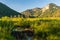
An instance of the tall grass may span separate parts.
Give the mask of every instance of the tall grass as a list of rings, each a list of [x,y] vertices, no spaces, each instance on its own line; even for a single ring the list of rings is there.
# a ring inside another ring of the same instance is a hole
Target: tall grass
[[[0,18],[0,40],[15,40],[15,39],[11,34],[11,32],[15,25],[18,25],[23,29],[30,26],[30,28],[31,26],[34,31],[34,40],[36,39],[37,40],[41,40],[39,39],[45,40],[43,39],[50,40],[60,40],[60,19],[56,18],[58,19],[54,18],[50,18],[52,19],[46,18]]]

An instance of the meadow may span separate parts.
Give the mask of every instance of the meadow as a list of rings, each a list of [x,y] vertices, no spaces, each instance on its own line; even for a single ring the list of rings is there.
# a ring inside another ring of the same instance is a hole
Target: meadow
[[[30,26],[34,31],[34,39],[32,40],[45,40],[43,39],[50,40],[60,40],[60,18],[11,18],[7,17],[4,17],[0,18],[0,40],[16,40],[11,34],[11,32],[15,25],[19,25],[20,27],[20,29],[18,30],[26,28],[26,26]],[[17,27],[17,29],[18,29],[18,28]]]

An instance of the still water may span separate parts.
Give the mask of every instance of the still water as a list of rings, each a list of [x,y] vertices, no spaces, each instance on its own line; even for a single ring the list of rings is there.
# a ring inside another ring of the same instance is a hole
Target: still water
[[[21,40],[32,40],[32,37],[27,37],[29,38],[24,38]]]

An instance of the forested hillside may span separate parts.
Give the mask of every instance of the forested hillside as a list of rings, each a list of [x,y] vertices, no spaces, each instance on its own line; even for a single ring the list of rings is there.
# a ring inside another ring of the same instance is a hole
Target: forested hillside
[[[21,16],[23,15],[18,12],[10,8],[4,4],[2,3],[0,3],[0,17],[2,17],[6,16],[11,17],[12,15],[12,17],[20,15]]]

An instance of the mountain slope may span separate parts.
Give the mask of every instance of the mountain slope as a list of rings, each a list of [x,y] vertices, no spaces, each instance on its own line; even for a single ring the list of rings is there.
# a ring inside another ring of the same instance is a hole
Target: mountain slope
[[[6,4],[0,3],[0,17],[6,16],[11,17],[9,16],[14,16],[17,15],[15,16],[21,15],[23,15],[19,13],[5,5]]]
[[[35,8],[33,9],[29,9],[25,11],[21,12],[24,16],[25,14],[25,17],[34,17],[32,18],[37,17],[41,14],[41,8]]]
[[[46,6],[42,8],[36,8],[27,10],[22,12],[23,15],[25,15],[25,17],[56,17],[60,17],[60,16],[58,16],[58,13],[60,15],[60,6],[55,5],[57,4],[51,3]],[[55,16],[55,15],[56,15],[57,16]]]

